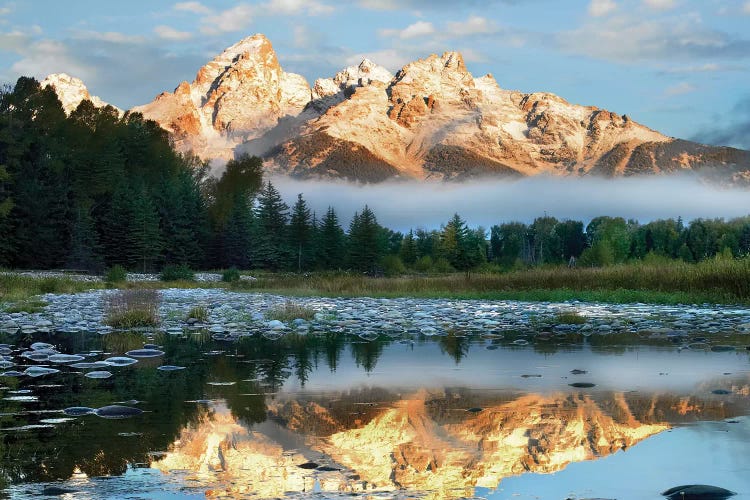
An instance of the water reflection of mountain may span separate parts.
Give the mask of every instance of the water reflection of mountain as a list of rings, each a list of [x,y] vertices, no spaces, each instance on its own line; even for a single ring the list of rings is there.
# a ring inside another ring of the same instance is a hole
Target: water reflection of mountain
[[[66,353],[83,353],[97,349],[116,356],[151,341],[162,346],[166,356],[115,370],[113,378],[102,380],[85,379],[80,371],[62,368],[62,373],[37,379],[3,378],[0,391],[31,390],[38,402],[0,401],[0,484],[64,480],[77,471],[89,476],[118,476],[135,464],[151,465],[154,451],[173,450],[158,466],[169,470],[171,460],[184,459],[188,469],[199,471],[198,462],[207,464],[199,480],[209,488],[233,479],[249,481],[242,453],[265,458],[250,468],[262,475],[252,480],[269,492],[285,488],[297,492],[314,486],[316,477],[321,488],[350,490],[437,487],[441,484],[464,492],[476,485],[495,484],[503,477],[527,470],[546,471],[573,461],[595,458],[629,446],[671,424],[700,419],[708,420],[748,413],[735,396],[711,396],[711,389],[726,388],[736,395],[747,394],[747,381],[732,384],[728,377],[700,388],[700,397],[664,395],[689,393],[665,389],[651,378],[643,384],[659,394],[606,392],[603,381],[589,396],[559,392],[569,384],[569,369],[593,358],[589,353],[571,357],[561,342],[541,352],[534,346],[512,349],[479,338],[455,337],[364,340],[344,335],[288,335],[276,342],[257,336],[237,342],[215,342],[207,333],[189,332],[182,336],[114,333],[104,336],[82,334],[48,334],[29,338],[0,335],[0,342],[24,347],[35,341],[50,342]],[[133,399],[145,413],[133,419],[109,421],[92,416],[20,431],[10,429],[39,425],[43,419],[62,417],[60,410],[70,406],[96,407]],[[699,366],[683,360],[695,373],[688,385],[723,371],[728,360],[706,367],[717,356],[711,355]],[[546,363],[548,353],[556,350],[556,367],[540,378],[518,378],[528,367]],[[314,472],[296,467],[302,459],[335,464],[343,471]],[[623,359],[596,354],[608,363],[598,374],[597,383],[612,370],[623,372]],[[522,387],[531,392],[528,384],[538,384],[540,395],[491,392],[488,388]],[[637,365],[646,372],[665,363],[675,369],[675,357],[660,359],[645,367],[646,350]],[[155,369],[160,362],[188,367],[179,372],[160,372]],[[226,462],[220,467],[196,454],[200,448]],[[736,354],[733,369],[738,374],[748,361]],[[204,399],[221,400],[218,409],[193,401]],[[425,384],[412,378],[439,378],[441,383]],[[290,483],[279,484],[277,473],[283,469]],[[423,384],[432,387],[468,387],[418,391]],[[395,390],[393,380],[405,382],[402,392]],[[472,407],[485,408],[477,414],[465,411]],[[617,383],[619,391],[631,387],[629,383]],[[374,388],[351,390],[369,382]],[[657,377],[659,384],[678,377]],[[217,381],[235,385],[210,385]]]
[[[699,419],[718,420],[746,413],[747,409],[717,400],[675,395],[609,393],[592,395],[576,392],[570,393],[513,395],[471,391],[467,389],[421,390],[407,394],[383,389],[365,389],[356,391],[305,398],[281,396],[268,404],[268,422],[250,427],[240,422],[222,405],[198,423],[186,427],[165,458],[151,465],[163,471],[190,469],[194,478],[216,493],[234,495],[252,492],[262,497],[283,496],[285,492],[309,492],[315,488],[335,492],[389,491],[403,489],[441,498],[472,496],[475,487],[496,488],[505,477],[529,472],[548,473],[562,469],[570,463],[601,458],[628,448],[674,425]],[[310,461],[336,470],[314,470],[298,467]]]

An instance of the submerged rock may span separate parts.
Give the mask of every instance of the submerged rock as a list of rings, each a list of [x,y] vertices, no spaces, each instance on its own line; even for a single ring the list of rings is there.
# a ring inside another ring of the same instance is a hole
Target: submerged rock
[[[104,360],[109,366],[114,366],[121,367],[128,366],[134,364],[139,360],[128,357],[117,356],[115,357],[111,357]]]
[[[42,496],[58,496],[75,493],[79,490],[69,488],[54,486],[46,486],[42,491]]]
[[[56,373],[60,373],[60,370],[46,367],[33,366],[26,369],[23,373],[28,376],[33,377],[39,377]]]
[[[299,468],[310,470],[315,469],[317,469],[320,465],[313,462],[308,462],[298,465]]]
[[[162,371],[178,371],[186,369],[187,368],[183,366],[169,365],[163,365],[158,367],[157,366],[157,370]]]
[[[77,362],[84,361],[86,357],[78,355],[60,354],[56,354],[49,356],[48,360],[53,363],[60,364],[64,364]]]
[[[164,356],[165,352],[157,349],[143,348],[145,349],[140,349],[128,351],[125,355],[133,358],[146,358]]]
[[[672,500],[723,500],[735,495],[736,493],[726,489],[709,485],[684,485],[671,488],[660,494]]]
[[[70,407],[63,410],[63,413],[70,416],[80,416],[94,413],[96,409],[88,407]]]
[[[136,408],[118,405],[110,405],[99,408],[94,411],[94,414],[100,417],[110,419],[121,419],[128,418],[142,414],[143,410]]]

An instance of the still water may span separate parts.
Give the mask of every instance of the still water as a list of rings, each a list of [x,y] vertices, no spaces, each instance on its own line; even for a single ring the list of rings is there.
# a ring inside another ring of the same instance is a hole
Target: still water
[[[3,494],[15,498],[38,498],[45,492],[67,498],[242,498],[297,497],[434,498],[561,499],[604,498],[637,499],[662,498],[660,492],[680,484],[705,483],[733,490],[739,498],[750,498],[750,359],[745,344],[727,352],[662,345],[623,345],[589,338],[577,343],[547,341],[521,346],[480,335],[365,339],[344,334],[288,335],[276,340],[250,336],[234,342],[215,341],[207,332],[192,331],[176,335],[113,332],[107,335],[78,333],[3,336],[11,375],[0,378],[0,468]],[[59,371],[37,376],[11,376],[35,364],[20,355],[34,342],[50,343],[60,353],[82,355],[86,364],[147,347],[159,353],[127,366],[83,366],[70,362],[40,364]],[[84,375],[93,371],[112,373],[96,379]],[[114,404],[115,410],[91,412]]]

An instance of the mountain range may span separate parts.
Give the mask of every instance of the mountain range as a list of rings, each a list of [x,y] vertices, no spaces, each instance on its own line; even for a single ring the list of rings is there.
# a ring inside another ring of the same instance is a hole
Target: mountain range
[[[303,76],[283,71],[270,40],[258,33],[231,46],[200,69],[192,83],[182,81],[173,92],[164,92],[147,104],[133,108],[169,131],[177,148],[209,160],[227,160],[244,153],[263,157],[267,171],[303,178],[343,178],[371,183],[396,178],[460,180],[480,175],[513,178],[543,174],[571,176],[595,175],[612,177],[692,171],[724,183],[750,185],[750,152],[731,148],[710,146],[669,137],[619,114],[591,106],[575,105],[552,93],[527,93],[503,89],[491,74],[476,78],[468,71],[461,53],[448,52],[409,63],[395,74],[367,59],[310,85]],[[85,98],[99,106],[107,105],[100,98],[90,96],[83,82],[64,74],[49,75],[42,84],[53,86],[68,113]]]

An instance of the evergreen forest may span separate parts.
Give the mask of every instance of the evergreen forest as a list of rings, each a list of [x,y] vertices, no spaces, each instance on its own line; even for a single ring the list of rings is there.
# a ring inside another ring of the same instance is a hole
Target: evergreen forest
[[[245,155],[228,162],[220,178],[209,177],[208,165],[196,157],[175,152],[166,131],[137,113],[121,114],[112,107],[97,108],[87,100],[67,117],[54,91],[31,78],[20,78],[14,87],[4,89],[0,95],[0,267],[19,269],[72,269],[96,272],[118,265],[133,271],[152,272],[172,264],[198,269],[230,268],[301,272],[324,270],[347,270],[377,275],[410,272],[468,271],[488,266],[498,269],[516,269],[532,266],[569,264],[574,257],[577,266],[604,266],[657,256],[694,263],[714,256],[741,257],[750,254],[750,216],[727,221],[698,219],[685,223],[680,219],[657,220],[645,224],[616,217],[599,216],[588,223],[542,216],[530,223],[506,222],[487,228],[471,228],[457,213],[439,229],[415,229],[404,234],[379,225],[376,214],[366,205],[355,214],[343,214],[350,223],[345,225],[333,206],[324,213],[312,213],[301,193],[290,208],[271,182],[263,179],[263,160]]]

